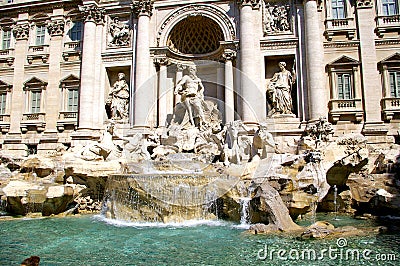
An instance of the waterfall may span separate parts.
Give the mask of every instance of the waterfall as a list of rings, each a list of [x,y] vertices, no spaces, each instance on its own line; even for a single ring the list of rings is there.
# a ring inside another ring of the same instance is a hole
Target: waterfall
[[[225,175],[181,174],[168,173],[160,174],[152,174],[118,175],[109,176],[106,187],[105,196],[103,202],[102,214],[107,218],[129,221],[140,222],[179,222],[197,219],[203,220],[218,219],[218,204],[217,199],[231,189],[231,184],[235,184],[237,178]]]
[[[250,197],[245,197],[247,198],[240,198],[240,210],[241,208],[240,215],[240,225],[244,226],[249,225],[250,225],[250,214],[249,207],[251,199]]]

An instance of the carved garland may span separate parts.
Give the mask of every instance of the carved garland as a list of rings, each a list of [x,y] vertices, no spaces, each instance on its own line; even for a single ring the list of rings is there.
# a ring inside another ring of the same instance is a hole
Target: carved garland
[[[198,15],[202,15],[201,12],[209,12],[214,14],[218,16],[227,26],[232,40],[236,40],[236,34],[235,29],[232,25],[232,24],[231,20],[227,17],[225,13],[220,10],[219,10],[214,7],[207,5],[190,5],[182,8],[174,12],[165,19],[163,23],[162,23],[159,31],[158,32],[157,42],[157,46],[160,46],[160,40],[163,33],[165,29],[171,22],[172,21],[179,16],[186,13],[190,14],[191,16]]]
[[[97,24],[101,24],[105,22],[105,10],[104,8],[100,8],[94,5],[89,5],[91,6],[79,6],[79,10],[82,14],[84,21],[92,21],[96,23]]]

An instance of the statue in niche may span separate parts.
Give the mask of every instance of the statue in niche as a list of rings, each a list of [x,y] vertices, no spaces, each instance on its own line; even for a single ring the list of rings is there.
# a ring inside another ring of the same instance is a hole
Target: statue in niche
[[[121,120],[125,121],[128,119],[129,111],[129,87],[125,79],[125,74],[121,72],[122,73],[118,73],[118,80],[114,84],[112,89],[109,94],[106,104],[111,110],[111,119],[116,120]]]
[[[269,3],[265,3],[263,11],[263,26],[264,36],[269,34],[287,32],[291,30],[289,20],[290,22],[290,5],[286,4],[277,4],[273,5]]]
[[[119,20],[116,16],[110,24],[109,29],[112,39],[109,44],[111,45],[118,46],[125,46],[129,45],[130,35],[129,25],[126,24],[119,21]]]
[[[291,94],[292,90],[292,86],[295,82],[295,75],[294,68],[291,72],[286,69],[286,62],[279,62],[280,72],[275,73],[267,87],[267,97],[272,107],[271,111],[269,113],[270,115],[279,114],[293,114],[292,110],[293,106]]]
[[[204,113],[206,105],[204,98],[204,87],[200,79],[196,74],[196,66],[189,66],[188,68],[189,74],[184,76],[177,84],[175,88],[175,94],[181,95],[181,101],[185,108],[189,118],[191,125],[197,127],[201,130],[204,130],[206,126],[206,121]],[[195,119],[198,121],[195,123]]]

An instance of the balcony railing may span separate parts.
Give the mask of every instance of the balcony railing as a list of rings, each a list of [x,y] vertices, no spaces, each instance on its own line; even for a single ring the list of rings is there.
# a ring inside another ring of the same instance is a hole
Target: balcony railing
[[[78,112],[68,111],[61,111],[59,114],[59,118],[57,122],[57,127],[59,131],[64,131],[65,127],[66,126],[68,125],[76,127],[77,126],[78,118]]]
[[[384,33],[384,32],[393,31],[398,31],[400,28],[400,16],[398,13],[397,15],[385,16],[377,16],[376,18],[376,22],[377,26],[376,31],[379,37],[382,37]]]
[[[70,41],[72,42],[68,42],[64,43],[64,51],[81,51],[81,41]]]
[[[332,118],[333,122],[335,122],[339,121],[341,117],[353,117],[355,122],[359,122],[362,120],[363,116],[363,112],[362,103],[361,99],[332,99],[329,103],[329,112]]]
[[[0,114],[0,124],[3,124],[10,123],[10,115],[8,114]]]
[[[33,46],[29,46],[27,58],[27,60],[29,64],[32,64],[35,59],[42,59],[40,60],[44,63],[47,63],[49,56],[49,45],[31,45]]]
[[[400,98],[383,98],[382,101],[381,106],[382,104],[382,110],[384,117],[385,120],[389,120],[393,119],[393,118],[396,113],[399,114],[400,114]]]
[[[82,47],[82,42],[80,41],[70,41],[72,42],[68,42],[64,43],[64,50],[62,54],[62,56],[65,61],[69,61],[71,56],[75,58],[81,59],[80,58]]]
[[[10,115],[8,114],[0,114],[0,131],[3,133],[7,133],[9,131],[10,125]]]
[[[355,28],[354,19],[349,17],[350,18],[334,19],[330,18],[325,20],[325,30],[324,34],[327,39],[328,40],[332,40],[332,39],[334,35],[347,35],[348,39],[353,39],[355,34]]]
[[[44,131],[45,125],[45,113],[25,113],[22,118],[21,125],[21,130],[24,134],[25,133],[29,130],[28,129],[33,127],[36,128],[36,131],[40,132]]]
[[[15,52],[13,48],[8,48],[10,49],[6,49],[0,50],[0,62],[6,62],[10,67],[13,63],[15,58]]]

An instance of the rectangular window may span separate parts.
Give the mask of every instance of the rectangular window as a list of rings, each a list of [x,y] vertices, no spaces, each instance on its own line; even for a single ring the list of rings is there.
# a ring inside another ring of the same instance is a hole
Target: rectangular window
[[[345,17],[345,0],[332,0],[332,15],[333,19],[344,19]]]
[[[348,73],[338,73],[337,76],[338,96],[339,99],[352,99],[353,97],[352,89],[351,84],[351,75]]]
[[[70,30],[70,37],[72,41],[79,41],[81,40],[82,32],[82,22],[79,21],[75,21],[73,24],[73,26]]]
[[[36,45],[44,45],[45,43],[45,33],[46,27],[43,25],[37,25],[36,28]]]
[[[0,114],[5,114],[6,110],[6,103],[7,93],[5,92],[1,92],[0,95]]]
[[[41,91],[32,91],[31,94],[31,113],[40,113],[41,94]]]
[[[2,50],[5,50],[10,48],[11,40],[11,30],[4,30],[2,33]]]
[[[383,15],[388,16],[394,15],[398,14],[398,5],[397,1],[399,0],[382,0]]]
[[[398,98],[400,98],[400,71],[395,71],[397,72],[389,72],[390,87],[390,91],[391,97]]]
[[[68,97],[67,110],[73,112],[77,112],[78,110],[78,89],[68,89]]]

